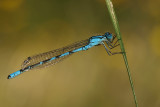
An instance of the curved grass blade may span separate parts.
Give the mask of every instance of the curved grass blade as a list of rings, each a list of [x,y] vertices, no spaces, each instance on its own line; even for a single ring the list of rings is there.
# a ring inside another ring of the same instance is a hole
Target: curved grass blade
[[[113,25],[116,33],[116,35],[119,40],[120,45],[121,49],[121,50],[123,53],[123,57],[126,67],[128,73],[129,79],[133,94],[134,98],[134,100],[136,107],[138,107],[138,105],[134,89],[134,87],[130,71],[127,58],[125,51],[124,44],[123,46],[122,36],[121,35],[119,26],[116,16],[113,6],[112,1],[110,0],[105,0],[106,2],[107,7],[111,18],[112,20]]]

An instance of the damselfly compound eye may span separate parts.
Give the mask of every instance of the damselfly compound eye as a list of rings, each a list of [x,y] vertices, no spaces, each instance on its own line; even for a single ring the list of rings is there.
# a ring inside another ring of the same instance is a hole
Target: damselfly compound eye
[[[107,32],[106,32],[104,36],[106,37],[108,41],[112,42],[113,40],[113,35],[111,33]]]

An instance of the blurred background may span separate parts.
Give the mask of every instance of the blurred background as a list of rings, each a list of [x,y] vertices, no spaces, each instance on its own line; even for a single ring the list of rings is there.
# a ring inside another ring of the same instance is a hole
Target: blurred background
[[[103,46],[94,47],[88,50],[88,51],[76,53],[55,65],[44,69],[33,70],[25,73],[13,79],[8,80],[7,75],[21,69],[21,64],[26,57],[52,50],[71,44],[77,41],[83,40],[96,35],[101,35],[108,31],[114,34],[114,29],[104,0],[0,0],[0,70],[0,106],[3,107],[135,107],[132,93],[122,55],[108,56]],[[129,63],[137,97],[139,107],[160,107],[160,35],[160,14],[159,9],[160,1],[158,0],[133,0],[113,0],[113,4],[115,8],[128,58]],[[119,47],[111,51],[114,52],[120,51]]]

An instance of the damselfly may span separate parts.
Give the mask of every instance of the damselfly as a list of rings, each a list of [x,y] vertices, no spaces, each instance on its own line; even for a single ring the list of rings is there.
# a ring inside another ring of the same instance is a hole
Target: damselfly
[[[10,79],[15,77],[26,71],[28,71],[36,68],[40,68],[47,67],[47,66],[55,64],[59,62],[68,56],[69,56],[74,53],[81,51],[83,51],[87,50],[92,47],[100,45],[102,45],[104,46],[106,51],[107,51],[108,55],[120,54],[123,52],[117,52],[113,53],[109,50],[119,45],[118,42],[118,38],[114,43],[114,41],[116,37],[114,34],[114,37],[111,33],[107,32],[103,35],[101,35],[93,36],[88,39],[77,42],[65,47],[58,49],[43,53],[29,57],[22,63],[21,69],[7,76],[9,77],[6,78]],[[105,44],[106,42],[107,46]],[[107,47],[108,45],[108,49]]]

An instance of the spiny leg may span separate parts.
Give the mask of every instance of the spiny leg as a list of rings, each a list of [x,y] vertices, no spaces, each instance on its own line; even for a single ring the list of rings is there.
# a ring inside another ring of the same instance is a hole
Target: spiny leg
[[[107,48],[103,42],[102,43],[105,48],[105,49],[110,57],[111,54],[109,53],[111,53]]]
[[[107,44],[110,49],[112,49],[119,45],[120,44],[114,45],[116,44],[112,45],[111,42],[106,41]]]
[[[117,38],[116,42],[112,45],[115,46],[120,39]]]
[[[120,45],[121,44],[117,44],[117,43],[118,39],[112,46],[111,42],[106,41],[107,44],[110,49],[112,49]]]
[[[120,54],[122,52],[117,52],[113,53],[109,50],[107,48],[103,42],[102,43],[106,50],[109,56],[116,54]]]
[[[120,45],[121,44],[116,44],[118,43],[118,39],[113,45],[109,42],[106,42],[109,48],[112,49]]]
[[[115,46],[120,39],[118,39],[114,34],[114,38],[117,38],[116,42],[112,45]],[[112,43],[114,41],[113,39]]]
[[[110,54],[114,55],[117,54],[122,54],[126,52],[115,52]]]
[[[102,43],[106,50],[108,54],[108,55],[112,56],[111,55],[119,54],[123,54],[125,52],[115,52],[113,53],[109,50],[107,48],[103,42]]]
[[[114,35],[112,41],[106,41],[107,44],[110,49],[112,49],[119,45],[120,44],[116,45],[119,39],[115,36],[117,35]],[[117,38],[117,40],[112,46],[113,41],[114,43],[115,38]]]
[[[121,39],[117,39],[115,43],[112,45],[112,44],[114,40],[114,38],[112,42],[106,41],[107,44],[110,49],[112,49],[120,45],[121,44],[116,44],[119,42],[117,41]],[[116,38],[115,34],[114,37],[115,38]]]

